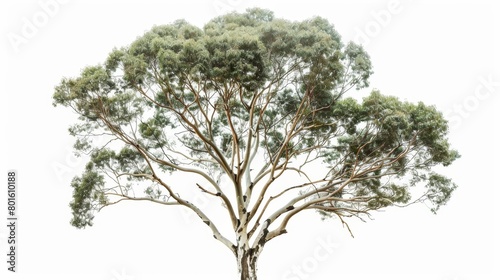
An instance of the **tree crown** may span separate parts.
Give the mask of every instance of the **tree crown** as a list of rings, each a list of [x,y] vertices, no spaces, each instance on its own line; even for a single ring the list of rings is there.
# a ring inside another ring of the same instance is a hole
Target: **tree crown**
[[[103,64],[86,67],[77,78],[64,78],[56,88],[53,97],[54,105],[70,106],[79,116],[79,122],[70,128],[70,133],[77,138],[74,148],[79,153],[89,155],[89,161],[82,175],[73,179],[72,224],[77,227],[92,225],[93,213],[103,207],[125,200],[147,200],[168,205],[181,205],[195,212],[211,229],[216,237],[231,248],[233,244],[221,234],[211,218],[190,201],[183,192],[189,187],[169,180],[168,173],[181,172],[197,176],[199,181],[194,188],[204,195],[221,200],[236,232],[248,227],[248,239],[256,232],[255,247],[285,232],[288,221],[302,210],[313,209],[328,217],[360,216],[384,207],[427,201],[433,213],[447,202],[456,186],[447,178],[431,170],[436,165],[447,166],[460,156],[447,141],[448,125],[442,114],[433,107],[422,103],[414,104],[374,91],[361,101],[345,95],[352,89],[365,88],[373,71],[369,56],[361,46],[351,42],[344,44],[332,25],[327,20],[318,17],[298,22],[275,18],[271,11],[250,8],[246,13],[233,13],[214,18],[201,29],[182,20],[167,25],[155,26],[128,46],[113,50]],[[279,178],[291,173],[300,175],[303,181],[292,185],[275,184]],[[306,171],[310,164],[319,167],[314,172]],[[412,197],[415,186],[420,186],[416,199]],[[97,137],[105,140],[99,143],[92,141]],[[270,228],[278,219],[280,224]]]

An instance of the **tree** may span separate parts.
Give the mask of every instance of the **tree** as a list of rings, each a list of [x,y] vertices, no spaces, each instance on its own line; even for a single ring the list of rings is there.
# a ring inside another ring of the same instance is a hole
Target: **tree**
[[[184,207],[195,213],[208,227],[212,235],[235,255],[241,279],[256,279],[256,263],[265,245],[273,239],[286,233],[288,222],[306,210],[315,210],[324,218],[338,218],[344,225],[347,217],[363,218],[372,212],[390,206],[405,206],[417,202],[426,203],[434,213],[447,202],[456,186],[451,180],[433,171],[434,166],[447,166],[459,157],[446,138],[448,130],[447,122],[435,108],[422,103],[414,104],[375,91],[361,100],[345,96],[350,90],[366,88],[373,69],[369,57],[362,47],[351,42],[344,44],[332,25],[326,20],[318,17],[298,22],[275,18],[271,11],[250,8],[246,13],[231,13],[213,19],[201,29],[181,20],[168,25],[154,27],[127,47],[114,49],[103,64],[86,67],[77,78],[63,78],[53,94],[53,104],[72,108],[79,115],[79,122],[69,128],[70,134],[77,138],[74,147],[77,153],[88,156],[89,161],[81,175],[73,179],[72,225],[79,228],[91,226],[96,211],[124,200],[144,200],[171,206]],[[224,217],[202,211],[187,194],[194,189],[222,207]],[[172,173],[181,173],[197,180],[193,186],[170,180]],[[232,232],[221,232],[220,223],[229,223]],[[106,140],[104,145],[92,142],[97,137]],[[294,177],[294,184],[282,179]]]

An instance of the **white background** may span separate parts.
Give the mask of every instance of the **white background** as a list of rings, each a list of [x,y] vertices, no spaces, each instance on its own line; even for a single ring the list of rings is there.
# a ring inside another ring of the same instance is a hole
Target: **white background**
[[[244,11],[247,7],[261,7],[273,10],[276,16],[299,21],[319,14],[333,23],[346,42],[352,40],[364,44],[375,68],[370,87],[409,101],[423,101],[437,106],[451,120],[450,142],[463,156],[443,172],[460,186],[448,204],[435,216],[423,204],[404,209],[390,209],[374,215],[375,220],[364,223],[354,220],[349,222],[356,238],[351,238],[338,220],[322,222],[313,214],[291,223],[287,234],[269,243],[259,260],[259,279],[407,279],[458,280],[499,279],[499,260],[498,143],[500,76],[498,70],[499,22],[494,20],[500,10],[494,1],[328,1],[254,1],[250,0],[166,1],[100,1],[42,0],[37,1],[0,1],[1,85],[1,176],[5,182],[7,169],[17,169],[19,176],[18,274],[8,273],[5,259],[7,230],[3,221],[0,227],[0,279],[80,279],[113,280],[182,279],[237,279],[235,261],[230,252],[213,238],[205,225],[179,209],[144,203],[125,203],[108,208],[97,214],[94,227],[79,230],[70,226],[71,179],[81,171],[85,163],[71,155],[73,140],[66,130],[76,119],[67,109],[51,105],[54,86],[64,77],[75,77],[83,67],[103,62],[112,48],[127,45],[154,25],[168,24],[181,17],[200,27],[209,20],[228,10]],[[0,193],[0,216],[6,217],[6,182]],[[365,92],[351,92],[352,96],[364,96]]]

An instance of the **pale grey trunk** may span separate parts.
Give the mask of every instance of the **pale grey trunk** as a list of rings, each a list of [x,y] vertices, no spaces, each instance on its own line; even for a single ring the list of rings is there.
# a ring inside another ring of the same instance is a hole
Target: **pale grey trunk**
[[[261,250],[254,250],[254,248],[250,248],[247,236],[247,231],[246,227],[242,227],[237,233],[237,245],[235,253],[237,260],[238,270],[242,280],[257,280],[257,268],[256,270],[257,260]]]
[[[252,249],[248,249],[250,250],[238,250],[237,258],[238,266],[238,270],[241,277],[240,279],[243,280],[257,280],[257,271],[256,267],[257,261],[257,256],[254,254]]]

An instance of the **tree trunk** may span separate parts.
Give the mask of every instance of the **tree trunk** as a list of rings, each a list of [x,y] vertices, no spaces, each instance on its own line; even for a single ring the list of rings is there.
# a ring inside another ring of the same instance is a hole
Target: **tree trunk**
[[[238,270],[241,277],[240,279],[243,280],[257,280],[257,271],[256,267],[257,261],[257,256],[254,254],[252,249],[242,249],[244,250],[239,249],[237,254]]]

